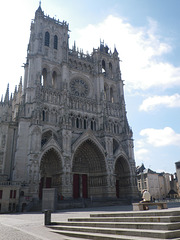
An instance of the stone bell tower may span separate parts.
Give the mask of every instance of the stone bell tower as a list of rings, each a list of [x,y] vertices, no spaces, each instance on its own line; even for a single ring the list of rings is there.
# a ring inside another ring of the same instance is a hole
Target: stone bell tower
[[[36,87],[37,84],[41,83],[45,87],[56,87],[59,91],[61,87],[60,83],[55,82],[58,77],[62,77],[63,73],[62,72],[64,62],[67,62],[68,54],[68,25],[65,21],[61,22],[58,20],[53,19],[48,16],[45,16],[40,5],[35,14],[35,18],[31,24],[31,31],[30,38],[28,46],[27,61],[25,68],[24,90],[26,90],[26,97],[25,102],[29,102],[30,97],[32,101],[32,94],[31,89]],[[57,72],[54,71],[51,75],[52,69],[57,68],[57,65],[61,67],[61,76],[57,76]]]

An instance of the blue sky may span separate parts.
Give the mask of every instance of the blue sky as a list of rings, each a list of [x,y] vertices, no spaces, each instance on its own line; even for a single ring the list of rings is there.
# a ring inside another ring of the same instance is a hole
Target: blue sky
[[[78,47],[91,53],[93,48],[97,48],[101,39],[113,50],[115,45],[122,60],[121,64],[122,77],[125,82],[125,95],[127,112],[129,123],[132,128],[134,134],[136,166],[144,163],[146,167],[156,171],[163,171],[171,173],[175,173],[175,162],[180,161],[180,56],[180,18],[179,14],[180,4],[180,0],[95,0],[88,1],[86,0],[42,0],[42,8],[45,13],[61,21],[66,20],[70,26],[70,48],[75,40]],[[1,36],[0,42],[1,62],[1,76],[0,95],[4,94],[8,83],[10,84],[10,91],[14,92],[14,86],[19,83],[20,76],[23,76],[23,68],[21,67],[26,60],[26,52],[29,39],[31,18],[33,20],[35,11],[39,4],[39,0],[9,0],[0,3],[0,27],[4,37]]]

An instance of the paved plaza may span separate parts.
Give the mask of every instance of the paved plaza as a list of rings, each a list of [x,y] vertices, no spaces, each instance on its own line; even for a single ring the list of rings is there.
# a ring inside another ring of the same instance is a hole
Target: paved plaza
[[[50,229],[44,226],[44,213],[37,213],[3,214],[0,215],[0,240],[41,240],[39,239],[47,240],[51,240],[72,239],[74,238],[66,237],[62,236],[51,232]],[[128,210],[132,210],[132,206],[113,206],[115,207],[92,208],[74,209],[58,211],[58,212],[52,214],[51,219],[53,221],[67,221],[68,218],[73,217],[89,217],[90,213],[92,212],[117,211]]]
[[[44,226],[44,214],[39,212],[35,213],[0,214],[0,240],[43,240],[67,240],[78,239],[76,238],[66,237],[58,234],[52,233],[50,229]],[[62,210],[52,214],[51,219],[53,221],[67,221],[68,218],[79,217],[89,217],[91,213],[97,213],[125,211],[131,211],[133,206],[127,205],[125,206],[112,206],[108,207],[88,208],[78,209]],[[167,204],[169,208],[176,208],[180,209],[180,203],[175,203],[171,204]]]

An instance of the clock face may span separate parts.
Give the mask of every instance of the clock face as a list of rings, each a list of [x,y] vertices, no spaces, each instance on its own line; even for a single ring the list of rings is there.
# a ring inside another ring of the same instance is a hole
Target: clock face
[[[86,97],[88,95],[89,91],[89,87],[88,85],[84,80],[80,79],[74,79],[76,80],[72,80],[70,83],[70,85],[71,93],[75,95],[75,96],[82,97]]]

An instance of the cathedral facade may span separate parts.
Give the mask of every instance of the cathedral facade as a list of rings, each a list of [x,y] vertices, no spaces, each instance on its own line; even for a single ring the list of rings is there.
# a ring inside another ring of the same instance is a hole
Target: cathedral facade
[[[11,183],[16,182],[20,183],[20,195],[42,200],[42,188],[55,188],[58,194],[66,199],[91,198],[108,198],[131,199],[137,197],[137,191],[132,131],[129,126],[126,114],[123,86],[119,62],[118,52],[115,47],[113,54],[102,41],[98,49],[94,49],[90,55],[77,50],[75,44],[71,50],[69,46],[69,28],[68,24],[45,15],[40,6],[35,13],[35,17],[31,24],[30,40],[28,45],[27,60],[24,66],[24,79],[15,90],[14,94],[10,96],[8,87],[5,97],[0,103],[0,174],[1,182],[7,180]]]

